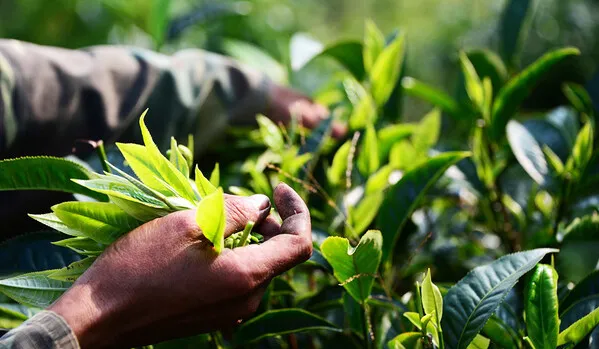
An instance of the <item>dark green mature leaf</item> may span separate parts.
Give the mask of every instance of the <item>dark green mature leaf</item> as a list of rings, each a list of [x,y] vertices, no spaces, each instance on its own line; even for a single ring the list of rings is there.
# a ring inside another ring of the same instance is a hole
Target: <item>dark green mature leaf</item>
[[[444,299],[444,312],[445,316],[442,323],[446,345],[450,348],[465,349],[480,331],[502,302],[504,298],[520,278],[537,264],[546,254],[558,251],[554,249],[537,249],[529,251],[516,253],[504,256],[490,264],[475,268],[448,291]]]
[[[402,80],[402,86],[405,92],[409,95],[420,98],[436,106],[456,119],[462,118],[464,113],[458,103],[452,98],[444,92],[417,80],[411,77],[404,77]]]
[[[561,321],[560,328],[563,331],[581,318],[585,316],[595,309],[599,307],[599,270],[595,270],[575,286],[575,287],[563,300],[560,304]],[[586,344],[589,348],[591,343],[599,343],[599,328],[595,328],[587,340],[586,338],[580,345]]]
[[[523,125],[512,119],[507,126],[507,138],[513,153],[520,164],[533,180],[543,187],[548,180],[549,172],[547,161],[541,147],[534,138]]]
[[[561,251],[557,258],[557,264],[561,273],[566,280],[577,282],[595,269],[599,258],[597,251],[599,247],[599,217],[595,216],[586,216],[581,218],[577,218],[564,230]]]
[[[339,237],[329,237],[321,244],[321,252],[333,268],[334,274],[337,279],[354,299],[359,303],[363,303],[370,295],[374,281],[381,259],[381,254],[382,238],[380,232],[376,231],[368,231],[362,237],[359,244],[354,248],[351,247],[347,239]]]
[[[70,287],[72,283],[51,279],[47,276],[57,270],[48,270],[46,271],[24,274],[10,278],[0,280],[0,292],[14,300],[22,304],[36,307],[45,308],[51,304]]]
[[[556,349],[559,329],[558,306],[557,286],[558,276],[556,271],[551,266],[540,264],[535,268],[527,286],[527,294],[525,303],[527,334],[536,349]]]
[[[386,194],[377,219],[377,223],[381,230],[383,237],[383,260],[389,262],[391,254],[404,226],[410,217],[415,208],[420,204],[420,200],[428,190],[448,168],[456,163],[460,160],[470,156],[470,153],[464,152],[447,152],[432,158],[425,163],[404,174],[404,176],[395,184],[389,188]]]
[[[483,329],[482,333],[494,343],[505,349],[518,349],[520,341],[520,336],[511,328],[505,323],[501,320],[495,315],[488,320]]]
[[[499,140],[505,133],[505,128],[509,120],[516,112],[523,101],[527,98],[534,88],[547,72],[548,72],[557,64],[567,58],[580,54],[579,50],[575,48],[565,48],[547,53],[517,75],[513,77],[499,93],[494,102],[490,128],[490,134],[495,140]]]
[[[88,196],[101,201],[106,201],[107,197],[102,194],[94,192],[75,183],[70,179],[88,179],[93,178],[93,173],[81,165],[73,161],[61,158],[47,157],[23,157],[23,158],[3,160],[0,161],[0,191],[17,190],[47,190],[81,194]]]
[[[511,65],[515,63],[518,53],[524,41],[525,35],[528,31],[532,10],[534,0],[509,0],[502,15],[500,25],[500,51],[503,59]]]
[[[54,269],[61,268],[71,263],[80,259],[80,256],[72,251],[54,245],[51,243],[65,236],[61,234],[50,230],[21,235],[0,244],[0,277],[5,277],[17,274],[33,272],[49,269]]]
[[[291,309],[283,309],[268,311],[246,322],[236,329],[233,340],[237,345],[253,342],[263,338],[292,333],[320,330],[334,331],[341,332],[339,328],[322,318],[318,316],[301,309],[289,308]]]

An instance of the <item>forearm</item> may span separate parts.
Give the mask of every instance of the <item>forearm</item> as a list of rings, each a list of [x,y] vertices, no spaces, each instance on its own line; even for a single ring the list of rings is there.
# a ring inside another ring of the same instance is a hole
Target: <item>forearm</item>
[[[171,135],[182,137],[191,132],[197,134],[200,141],[222,129],[228,122],[250,117],[265,109],[268,82],[264,76],[223,57],[198,50],[184,50],[170,57],[145,50],[124,47],[102,46],[79,50],[68,50],[41,46],[10,40],[0,40],[0,157],[37,154],[61,155],[69,153],[76,139],[103,139],[109,141],[118,140],[122,137],[137,138],[131,127],[144,108],[150,108],[148,124],[152,132],[158,135],[159,144],[166,145]]]
[[[79,349],[79,344],[73,332],[62,317],[53,312],[46,311],[42,311],[27,321],[17,328],[9,332],[4,336],[0,338],[0,348],[5,349]]]

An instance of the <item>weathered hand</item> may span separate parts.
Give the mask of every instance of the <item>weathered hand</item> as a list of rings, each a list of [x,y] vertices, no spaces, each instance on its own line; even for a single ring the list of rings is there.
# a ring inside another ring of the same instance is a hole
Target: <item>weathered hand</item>
[[[265,236],[265,243],[226,250],[217,256],[197,226],[194,211],[181,211],[147,223],[121,238],[107,249],[84,275],[49,309],[64,317],[78,337],[82,348],[129,347],[153,343],[172,338],[196,334],[233,326],[238,319],[250,316],[258,306],[266,286],[273,277],[308,259],[312,251],[310,215],[305,203],[289,186],[282,184],[275,189],[274,199],[283,223],[279,224],[275,218],[269,215],[270,203],[267,197],[258,194],[250,197],[226,196],[227,219],[226,235],[242,230],[248,220],[259,222],[258,231]]]
[[[286,125],[290,122],[292,114],[298,115],[302,124],[309,128],[314,128],[324,119],[329,116],[329,111],[323,106],[314,102],[304,95],[296,91],[279,85],[273,84],[270,90],[269,97],[269,105],[268,109],[265,113],[267,117],[276,122],[281,122]],[[340,123],[334,122],[331,135],[335,138],[341,138],[347,131],[346,126]]]

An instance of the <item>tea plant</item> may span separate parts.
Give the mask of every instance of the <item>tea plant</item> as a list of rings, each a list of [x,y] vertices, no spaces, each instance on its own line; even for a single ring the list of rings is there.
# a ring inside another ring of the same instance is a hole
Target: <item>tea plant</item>
[[[237,145],[250,151],[249,157],[226,162],[208,180],[196,169],[194,186],[189,179],[193,154],[173,140],[168,159],[160,154],[143,125],[145,145],[118,145],[136,178],[112,165],[99,175],[64,159],[41,158],[0,161],[0,190],[32,189],[61,190],[93,197],[98,202],[70,202],[56,205],[51,214],[33,216],[53,228],[74,237],[57,243],[88,257],[65,269],[39,272],[0,279],[0,291],[23,304],[43,307],[60,295],[111,241],[144,222],[180,209],[198,208],[198,222],[216,248],[244,246],[252,227],[223,242],[217,217],[222,217],[222,188],[239,195],[272,194],[272,188],[281,181],[289,182],[307,201],[312,217],[314,252],[311,260],[272,280],[256,316],[239,326],[229,340],[216,333],[157,345],[162,348],[187,346],[317,348],[585,348],[599,344],[599,299],[597,189],[598,178],[594,112],[590,97],[582,86],[566,82],[562,89],[570,105],[546,111],[523,112],[521,105],[548,74],[579,53],[572,47],[549,52],[518,73],[489,50],[459,53],[465,99],[455,98],[408,75],[404,63],[406,36],[399,31],[387,37],[373,24],[368,22],[363,42],[346,41],[321,49],[306,66],[330,57],[344,67],[314,98],[331,109],[331,117],[310,133],[294,118],[286,129],[259,115],[257,130],[238,132]],[[435,107],[417,123],[398,123],[402,94],[424,99]],[[30,309],[7,301],[0,306],[0,326],[13,327],[29,316]],[[345,140],[332,140],[329,135],[333,120],[346,121],[350,130]],[[2,246],[9,251],[14,242]],[[249,239],[259,243],[259,235]]]

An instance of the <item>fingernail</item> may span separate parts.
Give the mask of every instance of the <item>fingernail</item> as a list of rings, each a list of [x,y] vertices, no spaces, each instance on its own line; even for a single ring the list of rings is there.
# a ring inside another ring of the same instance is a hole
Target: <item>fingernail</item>
[[[266,196],[261,194],[257,194],[249,197],[250,201],[251,199],[261,212],[271,208],[271,204],[269,198]]]

